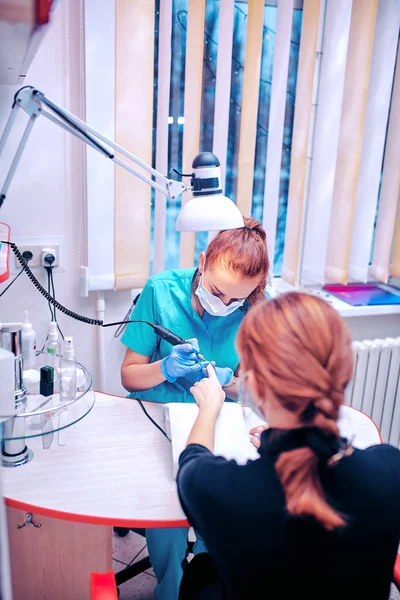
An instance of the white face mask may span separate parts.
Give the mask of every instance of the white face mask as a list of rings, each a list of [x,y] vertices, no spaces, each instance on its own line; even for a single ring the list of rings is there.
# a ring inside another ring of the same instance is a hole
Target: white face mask
[[[202,275],[198,286],[195,293],[205,311],[207,311],[211,316],[225,317],[231,314],[244,304],[245,300],[235,301],[226,306],[221,299],[209,292],[203,285],[203,275]]]
[[[253,402],[250,394],[248,390],[248,385],[246,383],[248,372],[247,370],[244,374],[239,377],[238,392],[238,403],[243,406],[249,407],[254,413],[264,421],[265,421],[265,417],[259,406],[256,406]]]

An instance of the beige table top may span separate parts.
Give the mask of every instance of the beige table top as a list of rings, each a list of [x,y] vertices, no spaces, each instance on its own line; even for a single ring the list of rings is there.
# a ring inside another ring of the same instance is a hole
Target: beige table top
[[[93,409],[82,421],[65,430],[66,446],[58,446],[56,433],[50,449],[44,450],[41,437],[27,440],[27,444],[33,451],[35,456],[29,464],[16,468],[1,468],[3,490],[7,505],[34,513],[72,521],[123,527],[178,527],[188,525],[179,503],[173,473],[170,443],[147,418],[136,401],[95,392],[88,392],[96,395],[96,401]],[[341,432],[347,436],[353,431],[359,432],[359,447],[380,443],[379,433],[368,416],[344,406]],[[146,409],[155,421],[163,427],[161,404],[145,402]]]
[[[80,422],[65,430],[66,446],[58,446],[56,432],[51,448],[44,451],[41,437],[27,440],[27,445],[34,451],[34,458],[30,463],[18,468],[1,468],[3,491],[7,505],[35,513],[73,521],[124,527],[173,527],[186,526],[187,522],[179,503],[175,482],[172,476],[172,457],[169,441],[151,424],[136,401],[95,392],[88,392],[96,395],[96,402],[91,412]],[[145,402],[146,409],[155,421],[163,427],[161,413],[162,405]]]

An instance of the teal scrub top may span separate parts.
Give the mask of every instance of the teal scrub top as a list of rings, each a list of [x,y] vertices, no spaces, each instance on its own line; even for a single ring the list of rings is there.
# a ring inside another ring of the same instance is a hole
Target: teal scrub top
[[[209,361],[215,361],[217,367],[230,367],[235,372],[239,365],[239,358],[235,349],[235,339],[240,325],[250,305],[247,301],[242,307],[226,317],[215,317],[205,311],[202,319],[192,307],[191,298],[192,281],[196,270],[195,268],[183,270],[173,270],[155,275],[148,280],[131,315],[131,319],[145,320],[165,327],[185,339],[197,338],[201,354]],[[151,357],[151,363],[160,360],[171,352],[172,346],[157,336],[150,326],[139,323],[129,323],[121,340],[128,348],[139,354]],[[189,390],[195,379],[189,375],[177,379],[173,384],[166,381],[151,389],[132,392],[131,397],[157,402],[195,402]]]

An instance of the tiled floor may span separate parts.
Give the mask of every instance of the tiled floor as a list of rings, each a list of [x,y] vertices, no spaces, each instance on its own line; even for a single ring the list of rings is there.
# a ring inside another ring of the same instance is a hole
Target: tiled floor
[[[122,569],[131,562],[144,558],[147,554],[147,549],[145,545],[145,538],[131,531],[126,537],[120,538],[114,532],[113,537],[113,568],[116,572]],[[153,571],[151,569],[119,586],[120,594],[119,600],[152,600],[154,597],[154,589],[156,581]]]
[[[147,555],[147,551],[144,538],[131,531],[126,537],[120,538],[114,532],[113,547],[113,568],[116,572],[122,569],[133,560],[137,560],[143,558]],[[153,600],[156,581],[153,571],[151,569],[120,586],[120,596],[119,600]],[[400,600],[400,594],[394,586],[392,586],[389,600]]]

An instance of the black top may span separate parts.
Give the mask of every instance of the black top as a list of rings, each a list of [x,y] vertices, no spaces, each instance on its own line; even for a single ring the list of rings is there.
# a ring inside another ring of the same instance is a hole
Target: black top
[[[349,456],[344,457],[333,467],[326,466],[326,458],[321,460],[320,475],[324,491],[331,504],[347,517],[347,528],[333,532],[326,531],[313,518],[297,518],[289,516],[285,509],[285,500],[282,488],[274,467],[278,454],[271,440],[272,430],[264,431],[261,438],[260,458],[243,466],[214,455],[202,445],[190,444],[181,455],[177,481],[180,500],[189,521],[203,538],[224,582],[227,598],[231,600],[253,598],[284,599],[305,598],[309,600],[353,600],[360,598],[375,600],[387,600],[400,536],[400,451],[388,445],[373,446],[365,450],[356,450]]]
[[[210,152],[201,152],[194,158],[192,164],[192,168],[207,167],[219,167],[220,163],[218,157],[214,154]]]

